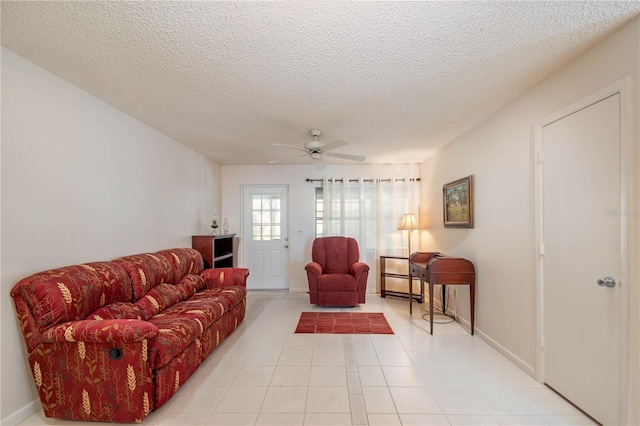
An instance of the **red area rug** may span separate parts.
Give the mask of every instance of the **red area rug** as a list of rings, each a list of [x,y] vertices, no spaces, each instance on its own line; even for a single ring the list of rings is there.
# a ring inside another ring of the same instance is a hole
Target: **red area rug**
[[[336,334],[394,334],[391,328],[382,313],[354,312],[302,312],[296,329],[294,333],[313,333]]]

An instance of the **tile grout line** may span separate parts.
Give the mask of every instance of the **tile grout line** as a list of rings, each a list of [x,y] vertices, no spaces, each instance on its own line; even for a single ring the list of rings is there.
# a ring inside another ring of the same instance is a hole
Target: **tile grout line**
[[[367,417],[363,394],[360,384],[360,380],[354,348],[351,335],[344,334],[342,338],[345,361],[345,369],[347,377],[349,400],[351,411],[351,420],[353,425],[369,425]]]

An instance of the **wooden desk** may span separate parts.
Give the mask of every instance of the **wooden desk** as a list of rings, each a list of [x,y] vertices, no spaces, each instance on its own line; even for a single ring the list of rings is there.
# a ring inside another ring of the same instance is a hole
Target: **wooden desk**
[[[408,267],[409,258],[405,256],[386,256],[382,255],[380,258],[380,272],[381,294],[382,299],[388,295],[406,298],[409,297],[409,293],[399,291],[389,290],[386,289],[386,277],[390,278],[409,279],[409,275],[395,272],[386,272],[386,259],[397,260],[403,260]],[[414,294],[412,298],[416,300],[420,303],[423,303],[423,292],[420,288],[420,294]]]
[[[413,290],[413,277],[419,278],[422,285],[426,281],[429,285],[430,321],[430,333],[433,334],[433,289],[434,285],[469,285],[470,289],[470,312],[471,334],[474,334],[475,278],[475,269],[473,263],[466,259],[450,257],[438,252],[419,252],[411,255],[409,259],[409,290],[411,294]],[[412,314],[412,303],[410,298],[410,314]]]

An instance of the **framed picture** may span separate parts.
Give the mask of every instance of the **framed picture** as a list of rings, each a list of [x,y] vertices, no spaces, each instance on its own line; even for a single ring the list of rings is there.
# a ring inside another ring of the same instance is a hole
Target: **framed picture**
[[[473,228],[473,177],[472,175],[443,185],[443,203],[444,225],[446,227]]]

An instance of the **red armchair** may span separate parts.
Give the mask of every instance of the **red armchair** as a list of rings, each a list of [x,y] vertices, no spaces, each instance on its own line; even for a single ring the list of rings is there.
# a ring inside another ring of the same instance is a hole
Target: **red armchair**
[[[315,239],[312,246],[312,262],[306,265],[307,274],[309,285],[310,303],[322,306],[355,306],[361,303],[365,303],[366,291],[366,285],[369,269],[368,265],[359,261],[359,251],[357,241],[349,237],[334,236]]]

